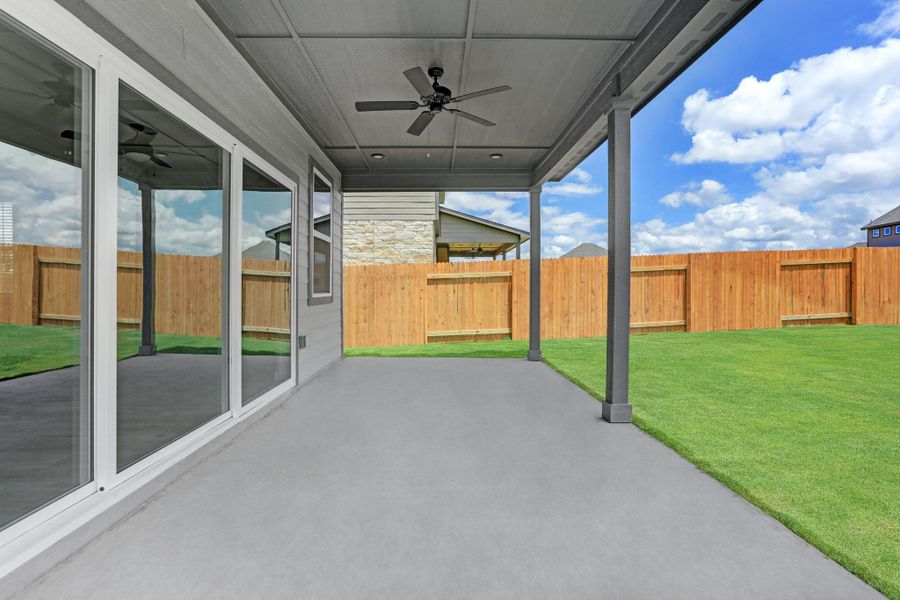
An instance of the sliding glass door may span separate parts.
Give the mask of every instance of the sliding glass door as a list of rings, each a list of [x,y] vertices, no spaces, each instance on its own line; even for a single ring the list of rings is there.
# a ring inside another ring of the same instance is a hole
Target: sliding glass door
[[[91,480],[91,395],[88,362],[90,349],[88,296],[90,271],[89,245],[91,70],[0,18],[0,530]]]
[[[276,386],[290,379],[291,373],[292,259],[295,250],[292,245],[292,194],[289,189],[245,160],[242,174],[243,188],[241,229],[242,311],[241,317],[242,355],[242,401],[245,405]]]
[[[124,84],[119,89],[118,198],[118,266],[117,469],[122,470],[227,411],[227,371],[224,314],[227,261],[222,259],[226,244],[228,154],[210,140]]]

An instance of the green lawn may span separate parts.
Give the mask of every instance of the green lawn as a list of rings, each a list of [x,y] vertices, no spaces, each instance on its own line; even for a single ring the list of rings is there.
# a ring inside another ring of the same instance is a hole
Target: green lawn
[[[79,329],[74,327],[52,326],[35,326],[0,324],[0,380],[78,364],[79,356]],[[157,334],[158,352],[165,353],[213,354],[221,351],[219,338]],[[242,342],[244,354],[270,354],[288,355],[290,351],[289,342],[244,338]],[[120,359],[135,355],[140,344],[140,332],[136,330],[119,330],[117,354]]]
[[[887,596],[900,600],[900,326],[823,326],[735,332],[649,334],[631,337],[631,393],[635,424],[779,520]],[[542,346],[546,363],[599,399],[604,388],[605,344],[601,338],[545,341]],[[348,356],[525,357],[527,342],[503,341],[346,350]]]

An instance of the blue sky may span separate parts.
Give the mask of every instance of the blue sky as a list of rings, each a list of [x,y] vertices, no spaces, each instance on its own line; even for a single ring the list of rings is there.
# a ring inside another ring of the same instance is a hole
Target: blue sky
[[[632,119],[633,252],[645,254],[746,249],[841,247],[865,239],[858,227],[900,203],[900,49],[900,0],[767,0]],[[593,153],[560,184],[549,184],[544,190],[543,253],[555,257],[582,241],[606,244],[606,145]],[[448,194],[447,205],[527,229],[528,200],[521,194],[455,194]]]

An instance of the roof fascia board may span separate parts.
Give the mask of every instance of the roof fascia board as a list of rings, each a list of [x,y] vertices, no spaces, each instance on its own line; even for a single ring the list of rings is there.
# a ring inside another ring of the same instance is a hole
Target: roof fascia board
[[[386,192],[409,191],[435,192],[446,191],[526,191],[530,188],[531,171],[498,171],[460,172],[440,171],[436,172],[411,170],[382,172],[376,171],[346,171],[342,173],[342,191],[347,192],[381,191]]]
[[[611,108],[614,97],[622,95],[670,45],[711,0],[681,0],[662,7],[647,24],[635,43],[619,58],[607,77],[602,80],[588,100],[534,169],[532,185],[561,180],[571,169],[555,174],[561,165],[591,129],[602,128],[602,134],[595,143],[579,152],[576,160],[572,161],[572,168],[606,141],[605,125],[602,121]],[[673,71],[658,85],[646,95],[629,91],[634,100],[634,111],[635,115],[679,76],[758,5],[763,0],[752,0],[730,18],[725,20],[714,34],[696,48],[682,65]]]

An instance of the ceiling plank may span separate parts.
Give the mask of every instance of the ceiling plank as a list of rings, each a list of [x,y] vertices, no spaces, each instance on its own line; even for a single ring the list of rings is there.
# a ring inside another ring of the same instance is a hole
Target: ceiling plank
[[[350,136],[363,161],[367,168],[371,168],[365,154],[360,147],[359,142],[346,117],[340,109],[331,91],[326,84],[317,65],[316,65],[293,24],[289,18],[285,10],[281,0],[272,0],[273,4],[291,35],[296,46],[314,73],[319,84],[326,93],[331,103],[333,108],[340,117],[343,124]]]
[[[477,7],[477,0],[469,0],[467,12],[467,24],[463,55],[463,60],[458,89],[461,94],[466,84],[468,77],[469,64],[471,53],[471,47],[474,28],[475,15]],[[450,169],[451,171],[455,168],[456,149],[458,137],[459,117],[454,114],[454,119],[452,143],[452,148],[450,160]]]

